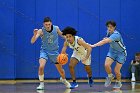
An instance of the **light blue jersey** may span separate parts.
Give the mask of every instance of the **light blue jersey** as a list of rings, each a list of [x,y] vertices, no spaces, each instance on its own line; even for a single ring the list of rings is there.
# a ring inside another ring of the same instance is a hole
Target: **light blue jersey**
[[[43,36],[41,37],[42,41],[42,44],[41,49],[49,51],[53,51],[58,50],[59,46],[58,45],[58,35],[57,30],[58,26],[54,26],[53,24],[53,28],[52,32],[47,32],[45,28],[43,27],[42,26]]]
[[[117,31],[115,30],[112,34],[108,33],[107,32],[107,37],[113,41],[111,43],[110,41],[110,46],[109,51],[107,55],[107,57],[109,57],[113,59],[113,60],[118,62],[122,64],[125,62],[127,54],[126,52],[126,48],[123,42],[123,40],[121,34]]]
[[[56,63],[57,63],[57,60],[56,60],[59,53],[58,50],[59,46],[58,45],[58,33],[57,32],[58,26],[54,26],[53,24],[52,29],[52,31],[51,32],[47,32],[45,28],[43,27],[42,26],[43,36],[40,38],[42,39],[42,43],[40,53],[40,58],[42,58],[46,60],[48,60],[48,58],[49,58],[51,62]]]
[[[111,48],[117,51],[122,52],[126,50],[126,48],[123,42],[123,40],[120,33],[119,32],[115,30],[114,33],[110,34],[108,32],[107,37],[113,41],[110,43],[110,48]]]

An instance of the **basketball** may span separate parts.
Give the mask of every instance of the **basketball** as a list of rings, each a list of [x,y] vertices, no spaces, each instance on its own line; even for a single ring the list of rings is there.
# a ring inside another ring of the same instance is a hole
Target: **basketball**
[[[59,54],[57,58],[57,62],[62,65],[64,65],[68,62],[68,58],[67,54]]]

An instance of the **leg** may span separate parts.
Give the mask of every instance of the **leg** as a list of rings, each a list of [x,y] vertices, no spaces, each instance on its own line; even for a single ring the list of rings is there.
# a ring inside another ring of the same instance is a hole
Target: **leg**
[[[114,72],[115,72],[117,81],[121,81],[121,74],[120,69],[121,71],[122,64],[121,64],[117,62],[115,67]]]
[[[46,62],[46,60],[42,58],[39,59],[39,65],[40,63],[39,67],[38,72],[40,84],[37,88],[39,90],[45,89],[44,88],[44,69]]]
[[[57,63],[55,65],[58,71],[61,76],[60,81],[65,84],[66,87],[69,88],[71,87],[70,83],[65,79],[65,72],[63,68],[61,67],[63,66]]]
[[[134,82],[136,81],[135,76],[135,72],[136,68],[135,65],[132,64],[131,66],[131,70],[132,76],[131,81]]]
[[[92,73],[91,64],[91,56],[85,61],[87,62],[81,62],[83,63],[85,67],[84,67],[88,75],[88,77],[92,77]]]
[[[75,70],[74,69],[78,62],[78,60],[77,59],[72,57],[70,60],[69,66],[70,72],[72,79],[72,80],[76,80],[75,74]]]
[[[48,54],[50,61],[54,63],[61,77],[60,80],[63,84],[64,83],[67,88],[70,88],[70,84],[65,78],[65,72],[61,64],[58,63],[56,59],[57,59],[58,53],[59,55],[58,51],[51,51],[53,52],[49,53]]]
[[[121,88],[122,84],[121,83],[121,74],[120,69],[121,71],[122,64],[117,62],[115,67],[114,71],[116,75],[116,82],[114,88]]]
[[[85,65],[85,69],[88,74],[88,77],[92,77],[92,71],[90,65]]]
[[[106,57],[105,64],[105,69],[108,75],[112,74],[112,71],[111,66],[114,61],[114,60],[109,57]]]
[[[88,83],[90,86],[91,88],[93,83],[92,76],[92,71],[90,65],[85,65],[85,69],[88,74]]]
[[[42,58],[40,58],[39,61],[39,67],[38,74],[40,75],[44,75],[44,69],[46,62],[46,60]]]
[[[117,55],[116,59],[117,61],[116,65],[114,69],[114,71],[116,75],[116,82],[113,88],[115,88],[120,89],[122,85],[121,82],[121,74],[120,69],[121,71],[122,66],[124,63],[126,59],[126,53],[124,52],[120,52],[122,53],[118,52]]]
[[[70,60],[70,62],[69,67],[71,76],[73,81],[71,85],[73,89],[74,88],[79,86],[78,85],[76,81],[75,72],[75,70],[74,69],[78,62],[79,61],[75,58],[73,56]]]
[[[106,77],[105,83],[105,87],[108,87],[111,83],[112,79],[114,79],[114,75],[113,77],[111,66],[114,60],[109,57],[106,57],[105,64],[105,69],[108,75],[108,77]]]
[[[62,69],[62,65],[58,64],[55,64],[56,67],[59,73],[63,80],[64,78],[65,80],[65,72],[63,68]]]

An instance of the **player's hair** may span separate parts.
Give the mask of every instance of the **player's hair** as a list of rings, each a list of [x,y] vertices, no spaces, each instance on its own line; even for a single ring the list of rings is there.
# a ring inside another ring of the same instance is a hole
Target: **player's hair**
[[[140,52],[136,52],[138,53],[135,53],[135,56],[140,56]]]
[[[72,27],[69,26],[65,28],[62,30],[62,35],[70,34],[74,36],[76,35],[77,31]]]
[[[49,17],[45,17],[43,22],[52,22],[51,18]]]
[[[113,26],[114,27],[116,27],[116,22],[112,20],[110,20],[106,22],[106,26],[110,25],[109,24]]]

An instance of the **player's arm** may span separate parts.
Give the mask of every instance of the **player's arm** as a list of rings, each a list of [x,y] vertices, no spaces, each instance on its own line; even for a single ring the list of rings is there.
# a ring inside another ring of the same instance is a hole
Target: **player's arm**
[[[57,31],[58,35],[65,39],[65,36],[63,36],[61,31],[60,30],[58,26],[57,27]]]
[[[108,38],[109,37],[104,37],[103,40]]]
[[[104,39],[95,44],[89,46],[94,47],[101,46],[108,43],[112,42],[112,40],[108,38],[104,38]]]
[[[85,58],[86,59],[88,59],[91,53],[92,49],[89,44],[87,44],[84,40],[80,39],[78,39],[78,44],[79,44],[85,48],[86,50],[87,48],[87,54]]]
[[[63,47],[61,51],[61,54],[66,54],[67,46],[68,46],[66,41],[65,40]]]
[[[110,37],[106,38],[105,38],[97,43],[89,46],[94,47],[101,46],[108,43],[109,43],[113,41],[119,41],[120,39],[120,35],[118,34],[112,34]]]
[[[41,37],[42,29],[37,30],[39,29],[34,29],[34,33],[33,31],[34,34],[31,39],[31,42],[32,44],[35,43],[35,42],[38,38],[40,35]]]

